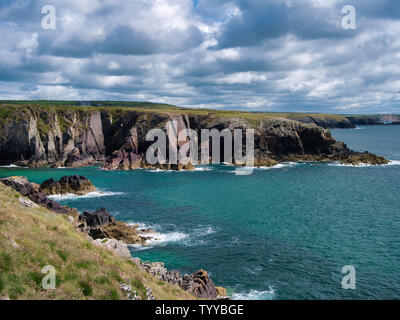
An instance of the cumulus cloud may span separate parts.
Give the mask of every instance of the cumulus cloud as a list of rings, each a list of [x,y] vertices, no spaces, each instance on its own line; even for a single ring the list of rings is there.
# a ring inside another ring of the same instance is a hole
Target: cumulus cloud
[[[162,102],[191,107],[220,108],[265,111],[301,111],[354,113],[363,112],[399,112],[400,72],[400,2],[396,0],[365,0],[355,4],[357,15],[357,30],[344,30],[341,25],[341,8],[348,3],[341,0],[140,0],[121,1],[109,0],[66,1],[36,0],[1,1],[0,8],[0,30],[2,37],[0,48],[0,99],[131,100]],[[57,13],[57,25],[55,30],[43,30],[41,24],[43,16],[41,10],[44,5],[54,5]]]

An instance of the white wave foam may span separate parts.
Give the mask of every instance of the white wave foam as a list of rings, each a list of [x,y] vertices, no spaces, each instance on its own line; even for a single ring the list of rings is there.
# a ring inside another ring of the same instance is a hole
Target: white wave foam
[[[268,291],[266,291],[250,290],[250,291],[239,293],[233,293],[232,296],[232,300],[271,300],[274,298],[275,294],[275,290],[271,287],[270,286]]]
[[[214,228],[212,226],[208,226],[208,227],[196,229],[196,233],[199,235],[203,236],[212,234],[216,232]]]
[[[190,234],[185,233],[180,231],[166,232],[159,232],[162,226],[158,225],[149,225],[142,223],[129,222],[128,225],[135,226],[133,225],[138,225],[138,231],[140,235],[147,237],[151,237],[151,239],[147,240],[145,245],[132,245],[130,246],[136,250],[143,250],[150,249],[156,246],[162,246],[169,243],[176,243],[180,242],[187,246],[196,246],[201,245],[207,242],[207,241],[203,239],[206,236],[212,234],[216,232],[212,226],[208,226],[194,229]],[[140,229],[145,230],[150,229],[155,230],[155,233],[146,233],[140,234]]]
[[[168,233],[157,233],[155,234],[153,239],[147,240],[147,244],[153,245],[152,244],[158,245],[156,244],[161,244],[173,242],[178,242],[188,238],[189,236],[186,234],[182,232],[172,232]]]
[[[140,251],[150,249],[156,246],[162,246],[166,244],[175,242],[179,242],[188,238],[189,236],[186,234],[182,232],[172,232],[168,233],[160,233],[146,234],[142,234],[142,236],[151,237],[153,238],[147,240],[145,245],[136,244],[134,245],[130,245],[128,246],[132,248],[136,251]]]
[[[197,228],[193,230],[190,234],[190,237],[189,237],[183,241],[185,245],[185,246],[189,247],[202,246],[210,242],[211,240],[212,239],[206,237],[208,236],[215,233],[217,231],[211,226],[202,226],[204,227]]]
[[[212,171],[213,169],[209,167],[197,167],[192,171]]]
[[[328,166],[343,167],[359,167],[357,168],[366,167],[371,167],[374,165],[363,163],[361,163],[357,165],[348,164],[344,164],[337,162],[331,162],[333,163],[329,163]]]
[[[342,164],[338,162],[333,162],[328,164],[329,166],[344,167],[353,167],[357,168],[374,167],[378,167],[395,166],[400,165],[400,161],[398,160],[389,160],[389,162],[388,164],[378,165],[374,165],[365,163],[361,163],[357,165],[347,164]]]
[[[146,170],[148,172],[158,173],[161,172],[172,172],[172,170],[167,170],[159,169],[160,168],[156,169]]]
[[[77,199],[94,198],[112,196],[125,194],[122,192],[115,192],[103,191],[99,190],[97,191],[91,192],[87,194],[83,195],[77,195],[69,193],[65,194],[63,194],[51,195],[47,197],[56,201],[63,200],[73,200]]]
[[[277,169],[283,168],[290,167],[292,167],[297,165],[300,163],[292,162],[282,162],[284,163],[279,163],[276,165],[270,167],[262,166],[259,167],[254,169],[264,170]]]
[[[13,164],[9,164],[11,165],[4,165],[0,166],[0,168],[27,168],[29,167],[24,167]]]
[[[207,167],[195,167],[195,169],[191,170],[181,169],[183,170],[165,170],[158,168],[159,169],[154,169],[147,170],[145,171],[155,173],[166,172],[177,172],[175,173],[184,172],[201,171],[211,171],[214,169]]]

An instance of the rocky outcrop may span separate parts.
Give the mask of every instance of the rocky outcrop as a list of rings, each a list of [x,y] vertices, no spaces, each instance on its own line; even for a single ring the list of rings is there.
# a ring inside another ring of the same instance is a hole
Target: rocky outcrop
[[[368,164],[373,165],[384,165],[390,163],[384,158],[368,152],[364,152],[366,153],[360,153],[351,155],[348,157],[346,157],[340,161],[341,164],[352,165]]]
[[[196,113],[178,109],[173,112],[162,111],[158,112],[130,110],[126,108],[106,108],[99,110],[88,108],[61,108],[27,107],[13,110],[10,106],[10,113],[4,121],[0,122],[0,159],[2,164],[17,164],[33,167],[49,165],[54,167],[61,166],[72,167],[89,165],[96,161],[103,161],[105,169],[115,169],[128,170],[140,168],[157,168],[165,170],[191,170],[195,167],[190,162],[186,165],[170,164],[150,165],[146,160],[146,152],[153,141],[146,141],[146,136],[149,131],[156,128],[167,131],[169,121],[176,121],[176,135],[186,129],[197,131],[199,138],[201,129],[242,129],[244,142],[246,129],[254,129],[255,139],[255,165],[269,166],[288,159],[322,161],[336,161],[348,156],[357,155],[343,144],[336,142],[328,132],[315,124],[327,127],[351,127],[355,121],[366,121],[371,118],[354,117],[354,119],[338,116],[299,116],[293,120],[277,117],[253,116],[235,114],[231,116],[220,115],[211,111],[207,113]],[[187,141],[178,142],[178,150],[182,148]],[[240,159],[233,159],[233,163],[239,165],[243,164]],[[226,160],[221,154],[221,163]],[[225,142],[221,138],[221,149]],[[202,145],[199,143],[199,153]],[[212,148],[209,155],[212,157]]]
[[[95,228],[99,227],[106,226],[110,223],[114,223],[116,220],[111,214],[110,215],[104,207],[93,212],[88,211],[84,211],[82,215],[80,215],[79,220],[85,222],[87,227],[90,228]]]
[[[84,211],[79,217],[80,225],[77,227],[82,231],[87,233],[94,239],[102,239],[109,238],[122,241],[128,244],[145,244],[147,240],[155,238],[151,235],[155,232],[150,229],[146,230],[138,229],[138,225],[129,225],[124,222],[116,220],[104,207],[94,212]]]
[[[226,295],[226,289],[220,287],[216,287],[206,271],[201,269],[190,275],[187,274],[181,275],[179,271],[168,271],[162,262],[156,262],[152,263],[148,262],[143,263],[141,259],[137,258],[130,259],[140,268],[159,279],[178,286],[200,298],[209,299],[229,299]]]
[[[113,239],[103,238],[105,239],[95,239],[93,242],[95,245],[106,248],[113,251],[119,255],[126,258],[131,258],[131,255],[129,250],[127,244],[122,241]]]
[[[45,181],[40,185],[40,190],[48,195],[52,195],[72,193],[78,195],[84,195],[88,193],[96,190],[96,187],[92,184],[90,180],[83,176],[75,175],[70,176],[63,176],[58,182],[51,178]]]
[[[213,282],[209,277],[207,272],[201,269],[200,270],[192,274],[189,278],[185,277],[183,283],[182,288],[192,293],[201,298],[214,299],[218,298],[218,292]]]
[[[66,214],[75,216],[79,215],[76,209],[70,208],[62,205],[48,198],[47,198],[46,194],[41,191],[39,185],[34,183],[30,183],[26,177],[13,176],[15,177],[11,177],[0,179],[0,182],[18,191],[21,195],[28,198],[35,203],[57,213]]]

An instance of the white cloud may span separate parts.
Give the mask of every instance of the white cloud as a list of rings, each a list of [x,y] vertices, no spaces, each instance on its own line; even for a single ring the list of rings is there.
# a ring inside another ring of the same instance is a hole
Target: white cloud
[[[2,38],[0,49],[0,99],[84,99],[143,100],[165,102],[184,106],[265,110],[300,110],[325,112],[393,112],[399,110],[400,70],[400,22],[391,9],[381,10],[375,1],[367,0],[357,5],[358,25],[355,32],[340,29],[340,9],[344,2],[339,0],[273,0],[269,1],[257,0],[203,0],[194,8],[192,0],[133,0],[129,1],[99,0],[57,2],[57,29],[53,31],[42,31],[40,9],[47,1],[33,1],[4,3],[0,4],[0,31]],[[382,0],[382,7],[389,8],[398,5],[392,0]]]

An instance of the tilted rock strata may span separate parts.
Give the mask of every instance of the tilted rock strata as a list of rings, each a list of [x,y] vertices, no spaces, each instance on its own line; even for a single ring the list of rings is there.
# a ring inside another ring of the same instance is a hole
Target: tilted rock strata
[[[2,164],[19,164],[24,166],[37,167],[49,165],[55,167],[73,167],[89,165],[96,161],[103,161],[105,168],[127,170],[141,168],[158,168],[166,170],[193,170],[193,165],[149,165],[145,158],[146,151],[153,142],[146,141],[146,134],[152,129],[157,128],[166,131],[168,121],[176,120],[178,133],[188,128],[197,132],[200,140],[200,129],[243,129],[243,141],[246,129],[255,129],[255,164],[265,166],[291,158],[298,160],[329,161],[337,161],[359,154],[350,150],[342,143],[335,141],[328,131],[313,124],[303,123],[282,118],[261,118],[252,121],[245,117],[234,116],[230,117],[216,115],[211,112],[207,115],[185,114],[183,110],[179,113],[157,112],[144,112],[125,110],[97,110],[91,109],[83,110],[71,108],[61,109],[27,107],[10,115],[0,126],[0,158]],[[186,141],[178,143],[180,149]],[[369,156],[363,159],[369,161]]]

